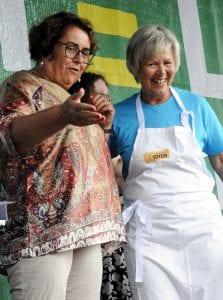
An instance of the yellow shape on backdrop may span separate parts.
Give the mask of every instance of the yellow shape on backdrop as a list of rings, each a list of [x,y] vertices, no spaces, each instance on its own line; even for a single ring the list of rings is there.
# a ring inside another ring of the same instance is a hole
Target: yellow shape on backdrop
[[[105,8],[95,5],[79,2],[77,3],[78,15],[90,20],[92,23],[96,32],[111,35],[119,36],[127,38],[130,38],[137,29],[137,20],[135,15],[133,14],[114,9]],[[108,58],[96,56],[94,59],[94,66],[89,67],[89,71],[101,73],[105,75],[108,82],[112,85],[118,86],[138,88],[139,86],[135,81],[133,77],[129,72],[127,68],[124,60],[120,59]]]
[[[79,15],[88,19],[94,24],[94,28],[96,32],[98,32],[111,35],[115,35],[130,38],[137,28],[137,20],[135,15],[130,13],[125,12],[115,9],[105,8],[95,5],[84,3],[78,2],[77,5],[78,11],[78,15]]]
[[[138,88],[139,86],[134,79],[134,78],[129,72],[126,66],[125,61],[126,60],[118,59],[107,58],[96,56],[94,59],[94,64],[89,67],[88,70],[92,72],[98,73],[102,73],[106,78],[108,80],[109,84],[117,86],[129,87]]]

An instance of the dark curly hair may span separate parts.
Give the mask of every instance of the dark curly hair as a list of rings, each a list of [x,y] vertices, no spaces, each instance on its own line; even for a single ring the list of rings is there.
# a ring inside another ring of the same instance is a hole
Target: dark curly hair
[[[52,53],[54,47],[58,40],[64,35],[65,31],[68,26],[75,26],[81,29],[87,33],[89,37],[90,41],[90,51],[94,54],[98,48],[97,43],[97,39],[92,26],[91,22],[85,19],[81,18],[74,14],[66,12],[60,12],[49,16],[44,19],[38,24],[34,25],[30,28],[29,35],[29,47],[31,58],[37,62],[41,60],[42,58],[47,56]]]
[[[104,81],[107,87],[109,87],[109,85],[107,81],[103,75],[98,73],[86,72],[84,72],[81,77],[81,81],[74,84],[71,87],[68,91],[71,95],[72,94],[78,91],[81,87],[84,88],[85,92],[84,96],[81,99],[81,101],[87,103],[90,95],[94,90],[94,83],[98,80],[100,79]]]

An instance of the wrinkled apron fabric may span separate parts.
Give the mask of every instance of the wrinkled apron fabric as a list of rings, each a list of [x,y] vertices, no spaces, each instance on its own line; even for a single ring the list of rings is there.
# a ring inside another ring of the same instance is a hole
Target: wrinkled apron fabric
[[[195,138],[193,113],[186,111],[181,99],[175,90],[170,88],[181,110],[181,120],[182,126],[177,126],[165,128],[145,128],[144,117],[140,97],[137,97],[136,105],[139,127],[129,167],[129,173],[127,177],[123,194],[125,201],[125,207],[123,213],[123,217],[126,227],[128,246],[125,250],[127,268],[134,300],[223,300],[223,220],[218,201],[212,191],[215,183],[209,174],[204,161],[204,156]]]

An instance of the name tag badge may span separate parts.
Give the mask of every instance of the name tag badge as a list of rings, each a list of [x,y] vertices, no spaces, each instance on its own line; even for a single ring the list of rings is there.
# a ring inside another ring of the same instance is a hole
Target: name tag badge
[[[151,163],[156,161],[170,158],[170,153],[169,149],[164,149],[164,150],[152,152],[147,153],[143,154],[145,164],[146,163]]]

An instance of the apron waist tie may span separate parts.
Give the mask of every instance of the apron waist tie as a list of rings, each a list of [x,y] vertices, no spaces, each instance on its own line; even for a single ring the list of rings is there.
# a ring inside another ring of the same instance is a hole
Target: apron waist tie
[[[143,280],[143,265],[142,244],[142,239],[143,227],[145,227],[147,232],[150,233],[152,229],[151,216],[149,210],[145,206],[141,200],[136,200],[129,206],[125,209],[124,210],[122,214],[124,224],[126,225],[130,220],[132,217],[134,213],[135,215],[136,228],[135,233],[135,257],[136,269],[135,282],[142,282]]]

